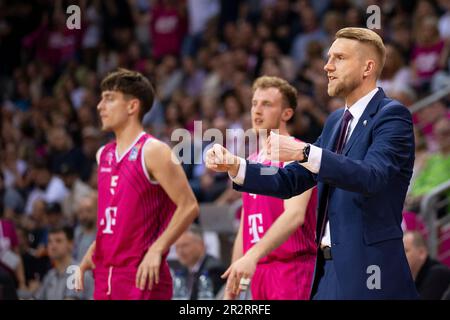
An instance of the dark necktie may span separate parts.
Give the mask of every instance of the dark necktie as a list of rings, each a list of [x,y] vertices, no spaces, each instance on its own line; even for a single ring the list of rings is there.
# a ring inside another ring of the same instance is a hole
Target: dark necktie
[[[343,117],[341,124],[339,135],[335,145],[334,149],[337,154],[341,154],[346,142],[348,130],[348,125],[351,120],[353,117],[351,113],[347,110],[346,110]]]
[[[341,154],[345,145],[348,133],[348,127],[349,123],[353,117],[350,112],[346,110],[341,121],[341,127],[340,125],[339,135],[336,140],[334,147],[334,153]],[[324,187],[324,196],[326,200],[324,211],[324,215],[322,220],[320,236],[319,235],[318,241],[319,247],[322,240],[328,218],[328,200],[330,187],[327,183]]]
[[[191,298],[192,300],[196,300],[196,295],[197,293],[194,286],[196,276],[196,272],[193,272],[188,270],[187,275],[186,284],[188,292],[188,294]]]

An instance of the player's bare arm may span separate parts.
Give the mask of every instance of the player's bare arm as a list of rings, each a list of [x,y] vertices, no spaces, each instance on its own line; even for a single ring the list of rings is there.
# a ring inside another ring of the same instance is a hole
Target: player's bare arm
[[[238,260],[243,256],[243,217],[242,219],[244,213],[242,208],[240,224],[234,243],[231,262],[233,263]],[[228,277],[224,296],[224,300],[234,300],[237,296],[232,292],[236,292],[232,286],[236,284],[236,280],[235,282],[232,277]],[[225,278],[224,274],[221,278]]]
[[[251,279],[255,271],[258,261],[274,250],[287,240],[291,234],[297,230],[304,222],[308,204],[312,193],[312,188],[302,194],[284,201],[285,210],[267,231],[260,241],[248,250],[245,255],[232,263],[232,264],[223,275],[223,277],[228,277],[227,285],[231,291],[231,295],[238,295],[240,279],[245,278]]]
[[[94,251],[95,251],[96,241],[94,241],[90,246],[86,252],[79,266],[79,272],[77,278],[76,276],[75,285],[75,290],[80,291],[84,290],[84,273],[89,270],[91,270],[95,268],[92,258]],[[101,153],[104,148],[104,145],[97,150],[96,155],[96,159],[98,165]]]
[[[84,275],[86,271],[91,270],[95,268],[92,258],[96,245],[96,241],[94,241],[90,246],[87,251],[82,260],[79,266],[79,270],[78,275],[75,279],[75,290],[80,291],[84,290]]]
[[[153,285],[159,283],[159,270],[162,256],[176,240],[188,227],[198,215],[199,209],[196,199],[189,185],[182,167],[172,161],[172,153],[169,147],[161,141],[153,140],[146,144],[143,151],[146,167],[151,178],[159,183],[164,190],[177,207],[167,228],[148,250],[138,269],[136,277],[136,286],[142,290],[145,288],[147,282],[150,290]]]

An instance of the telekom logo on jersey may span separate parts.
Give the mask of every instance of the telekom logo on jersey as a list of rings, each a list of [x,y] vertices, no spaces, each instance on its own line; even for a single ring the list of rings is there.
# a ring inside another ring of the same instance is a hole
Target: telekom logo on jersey
[[[248,216],[249,232],[249,233],[252,237],[251,241],[250,241],[252,244],[260,241],[262,234],[264,231],[262,223],[262,214],[260,213],[255,213],[257,214],[252,214]]]
[[[107,207],[105,210],[105,217],[100,220],[100,226],[105,226],[105,227],[102,232],[105,234],[113,234],[113,230],[112,227],[117,224],[116,223],[117,207]],[[118,180],[119,176],[115,175],[116,176],[111,176],[110,192],[112,196],[113,195],[115,194],[115,188],[116,188],[118,184]]]

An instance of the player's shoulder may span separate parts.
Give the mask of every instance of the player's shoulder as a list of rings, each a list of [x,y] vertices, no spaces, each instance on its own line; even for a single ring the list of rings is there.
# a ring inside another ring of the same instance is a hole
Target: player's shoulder
[[[171,153],[171,150],[168,144],[158,139],[151,136],[149,136],[146,140],[143,147],[143,150],[142,150],[144,158],[146,161],[151,159],[166,160],[170,157]],[[153,164],[156,161],[152,161]]]
[[[151,153],[160,152],[168,150],[170,150],[170,147],[164,142],[154,137],[149,135],[144,144],[143,151],[146,153]]]
[[[100,163],[100,160],[103,154],[105,154],[105,152],[113,150],[115,143],[115,141],[112,141],[104,145],[100,146],[96,153],[96,157],[97,163]]]

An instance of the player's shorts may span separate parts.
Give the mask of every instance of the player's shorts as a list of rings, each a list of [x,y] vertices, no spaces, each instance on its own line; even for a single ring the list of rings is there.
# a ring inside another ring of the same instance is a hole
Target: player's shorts
[[[310,293],[314,270],[315,258],[313,255],[308,257],[296,258],[295,260],[281,261],[274,261],[258,264],[251,280],[251,291],[253,300],[308,300]]]
[[[159,282],[157,285],[153,284],[152,290],[148,290],[148,286],[146,289],[142,290],[136,287],[136,278],[137,268],[101,267],[97,265],[93,272],[94,276],[94,300],[170,300],[172,297],[172,280],[169,268],[166,262],[163,262],[160,269]]]

